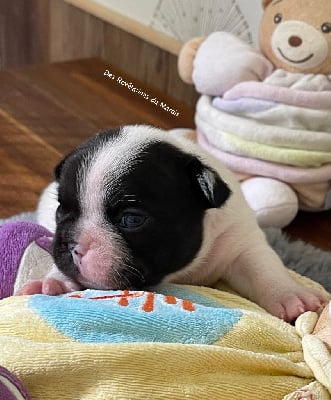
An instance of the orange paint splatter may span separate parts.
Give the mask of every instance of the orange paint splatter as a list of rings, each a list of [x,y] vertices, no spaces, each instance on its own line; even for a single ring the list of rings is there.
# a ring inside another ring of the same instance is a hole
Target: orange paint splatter
[[[146,299],[142,307],[142,310],[146,312],[151,312],[154,310],[154,306],[155,294],[156,293],[148,292],[146,294]]]
[[[191,301],[187,300],[182,300],[182,306],[184,310],[192,312],[195,311],[195,307],[193,303]]]
[[[134,298],[146,296],[146,298],[142,306],[142,310],[145,312],[150,312],[154,311],[156,298],[156,294],[152,292],[143,292],[145,291],[137,292],[131,292],[128,290],[123,290],[121,293],[117,294],[101,296],[93,296],[88,298],[91,300],[99,300],[118,299],[118,305],[126,307],[129,306],[129,302],[130,298]],[[188,300],[181,300],[181,306],[183,310],[187,311],[192,312],[196,310],[194,303]],[[170,305],[176,305],[179,300],[175,297],[170,295],[164,295],[163,298],[166,303]],[[68,294],[67,297],[72,298],[84,298],[83,291],[78,293]]]
[[[124,290],[122,293],[122,298],[121,296],[118,302],[119,305],[123,306],[127,306],[129,305],[129,301],[128,298],[130,294],[128,290]]]
[[[80,291],[79,293],[75,293],[73,294],[67,295],[67,297],[72,298],[82,298],[83,295]]]
[[[176,297],[172,296],[168,295],[170,296],[164,296],[164,299],[167,304],[177,304],[177,300]]]

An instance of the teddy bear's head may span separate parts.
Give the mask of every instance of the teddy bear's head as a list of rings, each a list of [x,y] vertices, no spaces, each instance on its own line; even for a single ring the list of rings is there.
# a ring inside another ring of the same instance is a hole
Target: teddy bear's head
[[[262,0],[264,11],[260,27],[260,47],[265,56],[273,63],[276,68],[280,68],[292,72],[331,74],[331,0]]]

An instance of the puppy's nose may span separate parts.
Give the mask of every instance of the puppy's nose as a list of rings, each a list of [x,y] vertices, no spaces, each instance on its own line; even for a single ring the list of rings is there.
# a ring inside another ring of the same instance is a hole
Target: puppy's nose
[[[289,45],[293,47],[299,47],[302,43],[302,39],[298,36],[291,36],[288,40]]]
[[[69,251],[70,251],[74,262],[76,266],[80,266],[82,258],[85,254],[85,253],[80,245],[76,244],[69,244]]]

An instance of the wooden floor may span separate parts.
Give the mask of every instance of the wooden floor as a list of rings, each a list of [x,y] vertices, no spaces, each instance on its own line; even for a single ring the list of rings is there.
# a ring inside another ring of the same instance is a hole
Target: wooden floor
[[[193,126],[193,112],[159,93],[150,91],[147,87],[130,79],[101,60],[95,59],[39,66],[0,72],[0,191],[0,218],[25,210],[31,210],[35,208],[40,191],[52,178],[53,168],[65,153],[99,130],[125,124],[146,123],[165,128],[181,126]],[[153,98],[168,105],[172,109],[180,114],[176,116],[151,102]],[[123,84],[131,84],[146,95],[137,94]],[[109,75],[105,75],[105,70],[109,70]],[[119,84],[118,78],[124,79]]]
[[[35,209],[40,192],[47,183],[51,181],[53,168],[65,153],[97,131],[103,129],[125,124],[146,123],[167,129],[181,127],[194,127],[193,116],[195,111],[158,92],[153,91],[141,83],[134,80],[99,59],[90,59],[42,66],[34,66],[22,69],[0,71],[0,219],[21,212]],[[315,214],[301,213],[295,221],[287,230],[294,237],[303,239],[324,249],[331,250],[331,212]],[[160,103],[169,107],[172,111],[163,109]]]

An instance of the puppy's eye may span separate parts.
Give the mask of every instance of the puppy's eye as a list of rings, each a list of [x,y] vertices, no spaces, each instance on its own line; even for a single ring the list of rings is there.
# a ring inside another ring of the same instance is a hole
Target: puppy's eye
[[[279,13],[275,15],[274,18],[274,23],[278,24],[279,23],[282,21],[282,14]]]
[[[145,222],[147,218],[146,216],[129,212],[125,212],[122,216],[120,220],[119,225],[121,228],[128,229],[133,229],[141,227]]]
[[[327,22],[325,23],[323,23],[321,27],[322,32],[325,33],[330,33],[331,31],[331,23]]]

